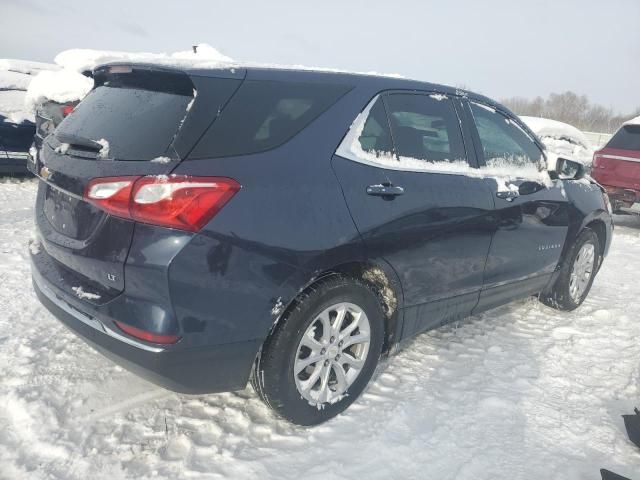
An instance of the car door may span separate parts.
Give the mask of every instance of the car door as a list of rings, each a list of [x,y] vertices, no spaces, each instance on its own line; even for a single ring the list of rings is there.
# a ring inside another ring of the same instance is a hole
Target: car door
[[[485,269],[483,290],[475,312],[502,304],[516,298],[540,292],[547,284],[559,261],[567,234],[569,221],[568,204],[561,180],[551,180],[547,172],[544,154],[532,136],[518,119],[480,102],[468,101],[466,110],[476,128],[474,134],[477,155],[488,186],[492,189],[495,208],[496,227]]]
[[[390,92],[373,99],[354,123],[333,158],[332,165],[341,185],[350,211],[366,247],[368,258],[387,261],[400,277],[404,298],[404,338],[445,321],[468,315],[477,303],[483,280],[483,273],[491,238],[492,194],[483,179],[463,174],[475,160],[472,145],[464,142],[456,106],[458,100],[438,94]]]

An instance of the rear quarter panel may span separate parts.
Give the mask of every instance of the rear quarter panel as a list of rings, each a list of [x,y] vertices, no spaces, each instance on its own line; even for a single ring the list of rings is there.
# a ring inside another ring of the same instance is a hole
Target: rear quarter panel
[[[199,234],[192,239],[172,261],[169,274],[171,295],[177,317],[186,330],[197,332],[198,343],[216,344],[264,338],[284,309],[309,282],[326,270],[347,262],[364,261],[366,257],[361,240],[348,210],[339,184],[330,166],[331,156],[351,123],[366,101],[366,95],[353,90],[325,112],[302,132],[281,147],[259,154],[231,157],[183,161],[173,173],[194,175],[231,177],[243,187]]]

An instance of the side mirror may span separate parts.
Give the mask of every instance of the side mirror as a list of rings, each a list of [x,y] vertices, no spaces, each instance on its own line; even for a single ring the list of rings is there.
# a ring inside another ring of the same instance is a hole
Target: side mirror
[[[585,177],[586,173],[585,167],[582,163],[571,160],[564,158],[559,157],[557,160],[555,172],[557,178],[561,180],[578,180]]]

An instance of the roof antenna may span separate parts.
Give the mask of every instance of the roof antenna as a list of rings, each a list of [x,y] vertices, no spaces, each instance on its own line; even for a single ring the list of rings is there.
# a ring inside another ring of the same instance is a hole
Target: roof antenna
[[[193,45],[192,47],[194,55],[195,54],[197,54],[197,51],[198,45]]]

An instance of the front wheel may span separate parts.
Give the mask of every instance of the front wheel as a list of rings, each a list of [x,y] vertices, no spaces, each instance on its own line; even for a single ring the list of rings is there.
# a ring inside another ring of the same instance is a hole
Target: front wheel
[[[573,310],[583,303],[591,288],[601,259],[599,238],[592,229],[585,228],[579,236],[567,255],[567,260],[564,264],[556,281],[550,291],[541,295],[540,300],[545,304],[553,308],[566,311]]]
[[[263,401],[285,419],[300,425],[314,425],[325,421],[344,411],[364,390],[373,374],[381,354],[384,337],[384,316],[377,296],[363,283],[357,280],[335,275],[321,281],[300,296],[294,308],[281,319],[275,330],[267,340],[255,365],[252,380],[254,388]]]

